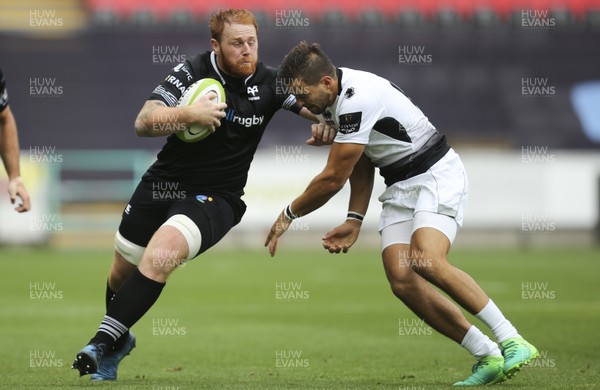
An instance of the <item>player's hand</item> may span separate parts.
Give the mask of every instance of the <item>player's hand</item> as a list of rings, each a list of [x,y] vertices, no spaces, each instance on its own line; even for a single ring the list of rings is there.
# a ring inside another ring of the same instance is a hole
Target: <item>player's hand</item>
[[[311,124],[311,138],[306,141],[307,145],[317,146],[328,145],[332,144],[336,134],[336,130],[330,126],[324,123],[320,123],[316,124]]]
[[[8,191],[10,199],[12,204],[15,204],[17,197],[21,198],[21,203],[16,206],[15,210],[20,213],[28,211],[32,208],[31,207],[29,195],[25,188],[21,178],[17,177],[10,180],[8,184]]]
[[[192,120],[189,123],[198,123],[209,128],[214,132],[216,128],[220,126],[222,121],[219,121],[227,115],[224,111],[227,107],[227,103],[221,103],[216,100],[217,96],[213,93],[209,93],[200,97],[192,104],[186,107],[190,112]]]
[[[347,253],[349,249],[356,241],[359,235],[362,222],[354,220],[346,220],[344,223],[336,227],[329,232],[322,238],[323,242],[323,247],[331,253],[341,253],[339,252]]]
[[[264,244],[265,247],[268,247],[269,252],[272,258],[275,255],[277,244],[278,239],[285,233],[291,224],[292,221],[287,218],[282,211],[277,219],[273,225],[268,235]]]

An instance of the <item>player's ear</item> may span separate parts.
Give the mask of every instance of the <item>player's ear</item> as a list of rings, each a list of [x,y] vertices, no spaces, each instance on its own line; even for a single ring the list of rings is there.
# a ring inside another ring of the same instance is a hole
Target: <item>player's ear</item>
[[[325,87],[330,88],[333,82],[333,80],[330,76],[326,75],[320,79],[320,83],[324,85]]]
[[[216,39],[212,38],[211,38],[210,42],[211,48],[216,54],[220,54],[220,45],[218,41]]]

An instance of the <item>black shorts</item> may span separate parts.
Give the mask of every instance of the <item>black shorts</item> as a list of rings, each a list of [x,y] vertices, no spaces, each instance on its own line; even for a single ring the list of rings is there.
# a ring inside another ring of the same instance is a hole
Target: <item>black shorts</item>
[[[183,214],[192,220],[198,227],[202,236],[201,246],[195,257],[220,241],[231,228],[239,223],[246,209],[246,205],[238,195],[219,192],[201,191],[174,181],[148,179],[144,178],[138,185],[123,213],[119,229],[120,234],[126,239],[139,246],[146,247],[151,238],[161,225],[174,215]]]

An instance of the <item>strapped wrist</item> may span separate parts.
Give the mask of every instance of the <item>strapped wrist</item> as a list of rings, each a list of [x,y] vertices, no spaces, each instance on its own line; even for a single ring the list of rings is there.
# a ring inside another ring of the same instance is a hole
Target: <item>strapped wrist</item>
[[[360,213],[352,211],[349,211],[347,215],[346,221],[347,220],[356,220],[360,222],[362,222],[364,218],[364,215]]]
[[[291,204],[287,206],[286,207],[284,210],[284,215],[288,220],[292,221],[300,216],[294,215],[291,209]]]

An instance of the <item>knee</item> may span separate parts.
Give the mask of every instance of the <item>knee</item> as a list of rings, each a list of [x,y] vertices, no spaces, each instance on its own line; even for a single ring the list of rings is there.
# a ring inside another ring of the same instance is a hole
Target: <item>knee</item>
[[[181,250],[178,249],[171,246],[160,246],[146,250],[143,256],[139,267],[141,272],[146,276],[154,280],[161,281],[165,281],[174,270],[185,262],[186,258],[181,255]]]
[[[394,277],[389,280],[390,284],[390,288],[395,296],[401,299],[415,290],[416,285],[418,276],[412,270],[408,269],[408,270],[400,275],[396,274]]]
[[[154,280],[164,282],[172,272],[186,261],[194,257],[199,249],[201,244],[201,236],[198,227],[189,218],[184,215],[178,214],[168,219],[159,229],[154,235],[150,241],[143,255],[139,268],[141,273]]]

